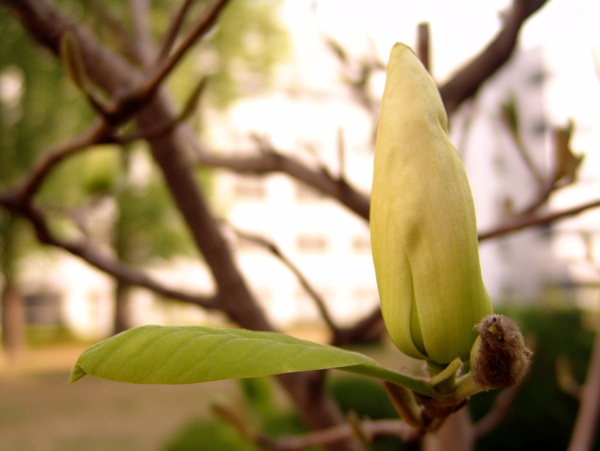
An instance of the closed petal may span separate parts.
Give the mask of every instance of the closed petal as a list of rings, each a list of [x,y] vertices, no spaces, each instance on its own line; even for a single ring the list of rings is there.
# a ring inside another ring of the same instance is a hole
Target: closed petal
[[[491,305],[481,277],[474,205],[465,170],[447,132],[447,117],[436,85],[409,47],[399,43],[392,48],[378,126],[371,208],[371,230],[374,261],[383,315],[392,340],[406,354],[416,357],[426,357],[439,363],[448,363],[458,356],[467,358],[475,337],[473,329],[481,317],[491,312]]]

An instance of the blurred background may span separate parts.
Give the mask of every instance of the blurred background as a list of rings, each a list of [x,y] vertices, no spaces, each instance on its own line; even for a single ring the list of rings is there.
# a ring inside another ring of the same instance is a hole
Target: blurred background
[[[480,443],[481,449],[525,449],[534,444],[549,449],[565,449],[577,410],[577,388],[584,378],[598,320],[600,293],[600,209],[586,208],[579,214],[504,233],[503,227],[597,202],[600,194],[600,28],[600,4],[592,0],[551,0],[524,22],[513,54],[465,101],[449,112],[451,135],[467,169],[476,203],[484,279],[497,310],[510,312],[522,326],[536,353],[534,369],[502,421]],[[397,40],[417,47],[419,30],[429,24],[429,70],[440,86],[452,79],[502,31],[512,1],[446,1],[234,0],[225,8],[216,27],[187,56],[168,79],[166,88],[179,109],[200,80],[207,80],[200,102],[187,119],[203,149],[189,148],[192,162],[207,149],[221,158],[247,158],[271,152],[287,156],[317,172],[345,181],[365,197],[370,191],[375,129],[389,51]],[[271,434],[303,431],[285,396],[267,381],[223,382],[181,387],[138,387],[87,378],[72,386],[65,385],[71,366],[85,346],[124,329],[144,324],[229,326],[231,322],[222,312],[200,308],[118,281],[66,252],[39,244],[28,222],[6,208],[0,210],[0,285],[3,290],[3,355],[0,361],[0,449],[13,450],[246,449],[233,429],[210,413],[210,402],[217,392]],[[302,273],[339,327],[348,327],[377,310],[378,300],[370,249],[368,221],[335,199],[283,172],[255,175],[211,167],[200,159],[195,172],[234,251],[237,263],[271,322],[289,333],[325,343],[329,338],[318,302],[286,262]],[[60,234],[90,238],[109,254],[173,287],[209,294],[215,289],[210,270],[198,255],[145,144],[135,141],[122,145],[97,145],[57,166],[39,194]],[[0,8],[0,185],[4,193],[18,182],[44,151],[72,137],[90,124],[94,114],[57,59],[30,39],[4,3]],[[86,2],[63,0],[55,2],[67,16],[88,26],[108,47],[127,53],[120,34],[132,34],[135,3],[144,4],[153,40],[160,41],[177,1]],[[329,388],[344,408],[374,417],[396,416],[376,384],[334,375]],[[394,366],[399,359],[385,338],[353,346]],[[474,418],[484,417],[498,394],[477,396],[470,404]],[[398,443],[380,443],[372,449],[397,449]],[[281,256],[273,255],[265,243],[278,247]]]

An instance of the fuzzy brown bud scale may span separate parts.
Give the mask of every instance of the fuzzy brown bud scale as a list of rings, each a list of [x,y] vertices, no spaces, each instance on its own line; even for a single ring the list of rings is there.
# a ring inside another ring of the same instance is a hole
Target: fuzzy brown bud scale
[[[477,384],[486,390],[512,387],[518,384],[527,374],[533,353],[527,348],[522,334],[517,325],[508,317],[497,314],[492,314],[485,317],[476,327],[479,336],[476,340],[472,350],[470,359],[472,376]]]

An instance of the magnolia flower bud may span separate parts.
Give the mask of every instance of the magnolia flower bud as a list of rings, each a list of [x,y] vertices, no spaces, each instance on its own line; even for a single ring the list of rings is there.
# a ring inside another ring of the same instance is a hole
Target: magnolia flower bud
[[[398,42],[391,51],[377,134],[370,215],[372,250],[382,312],[386,327],[395,345],[406,355],[445,364],[458,357],[467,360],[476,336],[474,328],[481,318],[493,312],[481,275],[474,204],[465,170],[457,152],[448,136],[447,117],[436,85],[417,57],[408,46]]]
[[[533,354],[525,345],[523,336],[517,325],[508,317],[496,314],[492,314],[485,317],[476,327],[480,335],[476,340],[472,349],[470,360],[472,374],[475,381],[479,386],[486,390],[512,387],[519,383],[525,376],[529,370],[531,358]]]

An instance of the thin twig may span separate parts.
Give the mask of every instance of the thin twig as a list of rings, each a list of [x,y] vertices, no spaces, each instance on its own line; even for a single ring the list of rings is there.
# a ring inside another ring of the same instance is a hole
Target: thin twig
[[[186,15],[193,1],[194,0],[184,0],[175,13],[161,41],[160,48],[157,56],[156,63],[160,64],[165,62],[175,42],[177,36],[180,30]]]
[[[575,399],[581,400],[582,396],[582,385],[578,382],[573,374],[571,363],[569,359],[565,356],[558,356],[555,364],[556,374],[556,380],[559,387],[562,391],[568,394]]]
[[[224,156],[218,155],[214,152],[210,152],[203,148],[194,140],[188,139],[187,143],[194,152],[197,164],[210,167],[227,169],[238,174],[259,175],[264,175],[272,173],[284,173],[326,195],[335,199],[362,218],[368,221],[369,211],[369,196],[358,191],[346,181],[333,176],[327,171],[312,169],[296,159],[274,150],[263,150],[259,155],[245,156],[240,155]]]
[[[67,158],[74,155],[92,145],[104,142],[111,133],[111,128],[107,122],[101,118],[96,120],[92,126],[68,142],[50,149],[41,156],[36,162],[34,166],[19,187],[14,190],[12,195],[21,199],[30,198],[35,194],[54,167]]]
[[[219,14],[228,3],[228,0],[216,0],[208,5],[180,44],[166,60],[158,68],[156,72],[143,83],[139,91],[142,98],[151,97],[162,84],[164,80],[171,72],[187,52],[196,42],[199,38],[207,33],[212,28],[216,21]]]
[[[229,227],[236,235],[242,239],[253,243],[265,248],[273,255],[281,261],[293,274],[315,304],[321,316],[333,334],[339,329],[328,310],[324,300],[300,270],[290,259],[286,257],[276,244],[260,236],[241,231],[230,225]]]
[[[432,74],[431,62],[430,53],[430,32],[429,23],[423,22],[418,24],[417,33],[417,38],[416,53],[418,57],[430,74]]]
[[[148,0],[129,0],[129,3],[132,14],[135,35],[136,49],[140,59],[145,67],[149,67],[151,63],[154,50],[150,31],[149,18],[149,5]]]
[[[349,343],[354,343],[361,340],[374,341],[378,339],[386,330],[384,325],[380,307],[378,305],[370,313],[357,321],[354,325],[344,328],[339,329],[332,339],[330,345],[341,347]]]
[[[600,207],[600,198],[592,201],[557,212],[544,215],[526,215],[515,218],[493,229],[478,233],[479,241],[500,237],[524,229],[548,224],[577,215],[587,210]]]
[[[600,327],[599,325],[589,365],[585,383],[582,390],[580,405],[568,449],[568,451],[579,451],[590,450],[593,444],[596,432],[598,427],[597,425],[600,412]]]
[[[417,441],[424,433],[426,428],[413,428],[401,420],[393,419],[374,420],[358,418],[356,414],[350,415],[346,418],[347,422],[339,425],[302,435],[273,438],[256,431],[249,427],[236,409],[227,402],[220,401],[212,404],[213,412],[232,425],[243,438],[253,442],[261,448],[276,451],[297,451],[316,446],[323,446],[354,438],[363,443],[372,443],[377,436],[396,436],[406,443]]]
[[[518,117],[516,113],[517,106],[513,98],[508,103],[502,106],[501,122],[503,123],[510,135],[517,151],[529,171],[535,180],[539,190],[543,190],[547,185],[546,179],[532,159],[531,154],[523,141],[519,130]]]
[[[501,391],[497,396],[494,404],[489,413],[476,423],[473,425],[473,433],[476,440],[487,435],[491,431],[504,419],[509,412],[520,386],[520,385]]]
[[[508,61],[516,47],[518,34],[525,21],[545,4],[547,0],[513,0],[511,8],[505,17],[504,27],[479,55],[472,59],[466,66],[440,87],[440,91],[448,116],[452,115],[464,101],[474,96],[481,85],[499,69],[502,65]]]
[[[87,241],[70,241],[59,237],[51,231],[44,213],[37,207],[30,203],[18,204],[12,199],[5,197],[0,197],[0,204],[20,214],[29,220],[33,226],[40,243],[50,245],[64,250],[82,259],[91,265],[113,277],[129,284],[145,288],[165,297],[191,303],[209,309],[217,308],[218,300],[217,295],[210,296],[188,293],[170,288],[159,282],[145,273],[124,264],[95,248]]]
[[[339,125],[337,136],[337,150],[339,170],[338,175],[339,180],[346,180],[346,152],[344,136],[344,132],[343,128]]]
[[[301,436],[280,438],[275,441],[275,449],[279,451],[299,451],[310,447],[331,444],[355,437],[355,432],[351,425],[347,423],[330,428],[314,432]],[[405,423],[399,420],[367,420],[361,421],[360,426],[362,434],[372,440],[377,437],[382,436],[391,436],[400,438],[404,442],[414,442],[424,433],[409,426]]]

